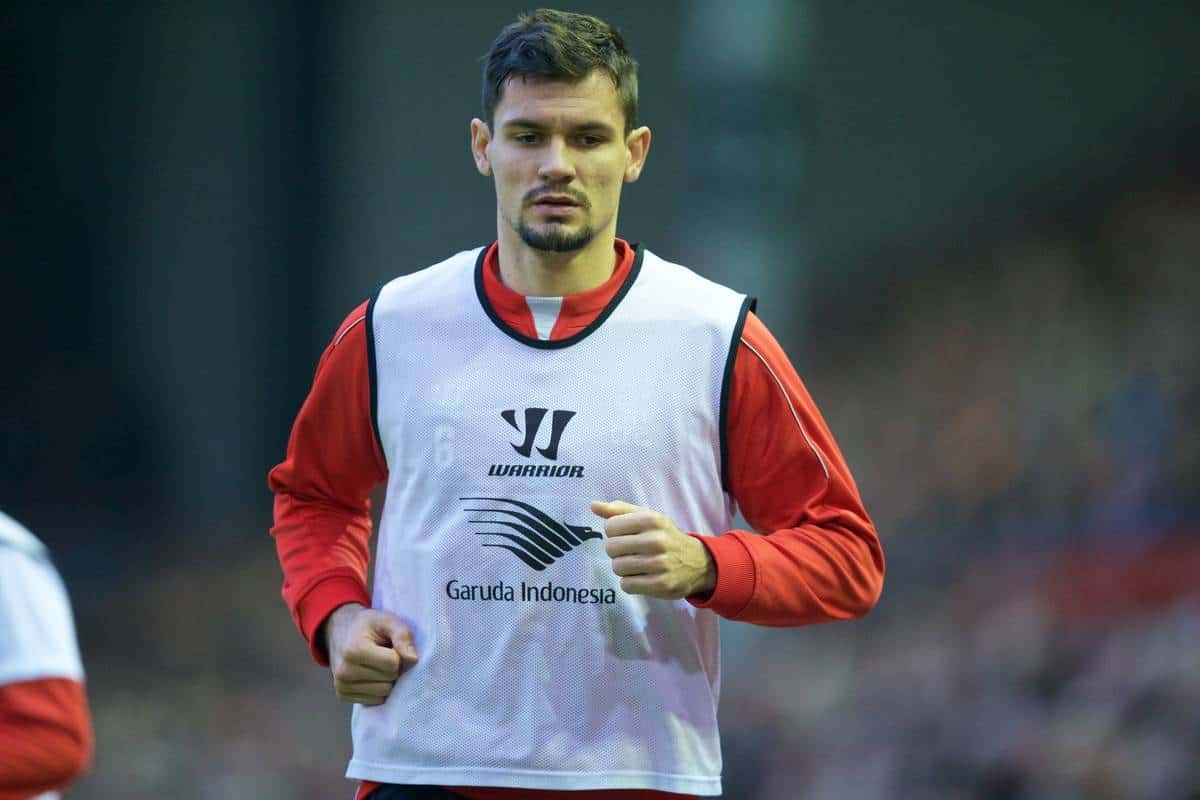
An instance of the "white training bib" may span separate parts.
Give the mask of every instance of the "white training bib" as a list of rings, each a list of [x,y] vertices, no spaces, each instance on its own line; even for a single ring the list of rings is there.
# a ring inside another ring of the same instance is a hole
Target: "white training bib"
[[[603,520],[589,511],[592,500],[622,500],[663,512],[685,531],[721,533],[733,519],[732,500],[723,488],[722,411],[734,349],[750,300],[640,249],[630,278],[594,324],[566,340],[528,339],[504,327],[486,302],[481,277],[483,250],[474,250],[385,285],[368,308],[368,348],[373,377],[373,413],[390,474],[377,548],[372,604],[400,615],[413,629],[420,662],[397,682],[385,705],[353,709],[354,754],[346,775],[381,782],[571,790],[637,788],[705,795],[720,794],[721,759],[717,728],[719,657],[717,616],[684,602],[625,595],[604,550]]]
[[[0,685],[46,678],[66,678],[82,680],[84,674],[77,643],[70,605],[66,590],[43,545],[34,535],[10,517],[0,512]]]

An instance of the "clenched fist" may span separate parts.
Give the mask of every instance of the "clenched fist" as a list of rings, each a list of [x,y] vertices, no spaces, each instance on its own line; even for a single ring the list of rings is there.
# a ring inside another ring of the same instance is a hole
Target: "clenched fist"
[[[716,568],[707,548],[695,538],[680,531],[670,519],[661,513],[620,501],[592,502],[591,511],[607,520],[604,527],[607,538],[604,549],[612,561],[613,573],[621,577],[621,589],[627,593],[674,599],[713,592],[716,582]]]
[[[367,608],[355,602],[338,607],[325,622],[325,638],[336,693],[340,700],[368,705],[380,705],[386,700],[396,680],[418,660],[411,629],[395,615],[389,612]]]

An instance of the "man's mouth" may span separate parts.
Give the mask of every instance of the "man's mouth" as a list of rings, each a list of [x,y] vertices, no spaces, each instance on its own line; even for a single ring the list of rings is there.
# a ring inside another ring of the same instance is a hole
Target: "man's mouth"
[[[543,195],[538,197],[534,200],[533,205],[538,206],[579,206],[580,204],[570,196],[564,195]]]

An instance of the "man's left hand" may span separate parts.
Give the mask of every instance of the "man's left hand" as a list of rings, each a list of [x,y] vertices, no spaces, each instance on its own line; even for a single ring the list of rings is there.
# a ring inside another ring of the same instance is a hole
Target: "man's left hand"
[[[664,514],[621,501],[597,502],[591,504],[592,512],[605,519],[606,553],[612,560],[613,573],[621,577],[621,589],[627,593],[669,599],[679,599],[693,595],[712,593],[716,583],[716,567],[706,547],[694,537],[684,533]]]

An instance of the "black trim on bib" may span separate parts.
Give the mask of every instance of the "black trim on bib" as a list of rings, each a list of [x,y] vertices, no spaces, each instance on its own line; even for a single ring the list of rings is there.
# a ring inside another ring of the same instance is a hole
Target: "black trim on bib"
[[[628,277],[609,303],[590,324],[578,332],[567,338],[556,340],[542,340],[528,337],[509,328],[496,313],[488,301],[484,287],[483,276],[484,261],[491,245],[484,247],[478,256],[475,268],[475,286],[478,299],[483,309],[495,325],[503,332],[520,343],[539,349],[561,349],[577,343],[591,334],[600,327],[615,310],[635,283],[640,273],[644,251],[636,242],[630,245],[635,251],[635,259]]]
[[[748,313],[755,310],[757,299],[748,295],[743,302],[734,327],[723,376],[720,399],[719,423],[720,463],[722,486],[726,492],[730,492],[730,482],[728,472],[728,438],[727,434],[729,397],[731,389],[735,359]]]
[[[369,381],[370,413],[372,427],[385,468],[387,468],[387,456],[383,444],[378,421],[378,385],[374,323],[374,310],[383,286],[380,286],[373,295],[367,305],[365,322]]]

